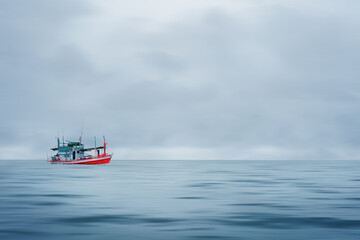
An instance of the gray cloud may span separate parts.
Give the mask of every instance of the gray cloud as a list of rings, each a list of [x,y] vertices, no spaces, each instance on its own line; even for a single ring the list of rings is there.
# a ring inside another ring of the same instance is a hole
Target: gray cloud
[[[272,5],[260,0],[243,16],[236,3],[225,2],[216,7],[205,4],[193,11],[186,11],[175,20],[162,19],[162,23],[151,27],[151,13],[144,18],[108,16],[94,5],[79,1],[69,2],[34,1],[31,5],[6,3],[0,17],[7,25],[1,27],[1,107],[2,113],[0,147],[5,150],[23,147],[30,158],[41,157],[46,148],[51,147],[58,130],[64,129],[67,138],[77,138],[83,121],[86,136],[106,134],[117,158],[124,159],[322,159],[355,159],[360,153],[357,149],[360,141],[357,125],[358,119],[359,90],[357,63],[360,57],[359,35],[356,30],[359,19],[351,4],[359,5],[352,0],[347,4],[336,1],[325,1],[323,6],[302,5],[300,1],[277,1]],[[2,154],[1,158],[8,158],[10,154]],[[91,145],[91,136],[85,142]]]

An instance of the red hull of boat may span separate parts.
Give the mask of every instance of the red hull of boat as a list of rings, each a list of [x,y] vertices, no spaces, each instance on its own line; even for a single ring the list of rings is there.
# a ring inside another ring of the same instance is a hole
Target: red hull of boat
[[[111,154],[107,154],[105,155],[101,155],[97,157],[85,159],[67,160],[53,160],[49,161],[50,163],[54,163],[71,164],[108,164],[110,161],[112,157],[112,155]]]

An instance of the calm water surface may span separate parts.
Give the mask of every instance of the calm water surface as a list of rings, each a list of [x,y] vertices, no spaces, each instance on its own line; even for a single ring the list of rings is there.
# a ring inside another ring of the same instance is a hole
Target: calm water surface
[[[165,161],[113,161],[108,165],[52,165],[42,161],[0,161],[0,239],[176,239],[360,239],[360,161]]]

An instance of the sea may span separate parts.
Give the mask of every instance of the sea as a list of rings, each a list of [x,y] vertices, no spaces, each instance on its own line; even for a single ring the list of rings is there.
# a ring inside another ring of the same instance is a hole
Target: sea
[[[107,165],[72,165],[50,164],[43,160],[2,160],[0,164],[0,239],[142,239],[166,240],[187,239],[302,239],[360,239],[360,161],[184,161],[155,161],[113,160]]]

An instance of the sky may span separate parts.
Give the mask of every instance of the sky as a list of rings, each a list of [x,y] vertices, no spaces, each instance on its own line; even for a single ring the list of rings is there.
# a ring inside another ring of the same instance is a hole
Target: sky
[[[99,140],[105,135],[114,159],[127,160],[144,159],[177,160],[186,159],[233,160],[279,159],[284,160],[337,160],[360,159],[360,75],[359,71],[360,53],[360,0],[319,0],[315,1],[293,0],[135,0],[131,1],[109,0],[31,0],[0,0],[0,159],[45,159],[56,144],[56,137],[64,135],[66,140],[78,140],[83,128],[83,139],[86,146],[93,146],[93,137],[97,136]]]

